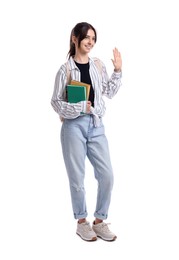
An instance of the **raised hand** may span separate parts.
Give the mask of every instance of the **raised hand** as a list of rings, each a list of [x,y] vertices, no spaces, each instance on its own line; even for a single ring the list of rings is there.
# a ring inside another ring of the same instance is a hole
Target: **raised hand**
[[[120,72],[122,68],[122,60],[121,55],[117,48],[114,48],[113,50],[113,54],[114,58],[112,59],[111,59],[113,63],[114,67],[114,71],[116,72]]]

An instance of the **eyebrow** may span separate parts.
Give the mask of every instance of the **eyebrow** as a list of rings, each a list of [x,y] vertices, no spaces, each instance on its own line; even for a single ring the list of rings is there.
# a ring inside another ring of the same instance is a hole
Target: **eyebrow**
[[[91,37],[90,35],[87,34],[86,37]],[[94,38],[96,38],[95,34],[94,36],[91,36]]]

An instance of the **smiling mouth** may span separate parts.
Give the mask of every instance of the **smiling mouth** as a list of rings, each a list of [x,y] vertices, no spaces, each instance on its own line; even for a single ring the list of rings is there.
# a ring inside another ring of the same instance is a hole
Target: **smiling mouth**
[[[86,46],[86,48],[91,49],[93,47],[91,45],[89,46],[90,45]]]

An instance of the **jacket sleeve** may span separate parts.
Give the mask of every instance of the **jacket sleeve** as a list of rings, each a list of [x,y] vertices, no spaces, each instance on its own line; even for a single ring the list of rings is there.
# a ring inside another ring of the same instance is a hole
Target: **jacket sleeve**
[[[66,93],[67,75],[66,64],[63,64],[58,71],[56,75],[55,80],[53,94],[51,100],[51,104],[53,108],[58,114],[59,116],[64,118],[71,119],[75,118],[79,116],[81,112],[85,112],[86,108],[86,101],[82,101],[77,103],[68,103],[66,97]]]

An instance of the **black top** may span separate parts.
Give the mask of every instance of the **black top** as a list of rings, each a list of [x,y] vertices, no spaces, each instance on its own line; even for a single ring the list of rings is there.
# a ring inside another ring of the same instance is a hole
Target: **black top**
[[[81,75],[81,82],[88,84],[90,84],[91,87],[90,88],[89,99],[87,100],[91,101],[92,106],[94,107],[94,91],[91,80],[89,72],[89,62],[85,64],[78,63],[75,61],[76,66],[79,68]]]

